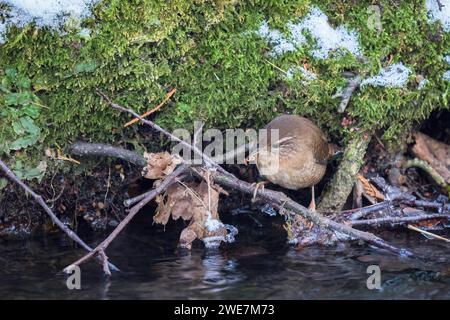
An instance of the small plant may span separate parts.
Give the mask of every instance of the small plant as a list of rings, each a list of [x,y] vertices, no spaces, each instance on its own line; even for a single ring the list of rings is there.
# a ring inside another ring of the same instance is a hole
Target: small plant
[[[9,126],[2,126],[0,148],[0,152],[8,153],[12,150],[20,150],[36,144],[41,137],[41,129],[36,125],[35,121],[39,116],[42,105],[37,97],[31,90],[31,83],[30,79],[17,73],[16,69],[10,68],[5,68],[4,75],[0,85],[0,90],[2,94],[0,99],[0,118],[2,122],[12,124]]]

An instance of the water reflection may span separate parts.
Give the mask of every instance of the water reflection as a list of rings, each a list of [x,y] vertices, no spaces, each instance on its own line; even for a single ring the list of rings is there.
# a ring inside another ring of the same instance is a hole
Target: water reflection
[[[62,241],[60,237],[39,238],[21,242],[0,242],[0,298],[101,299],[241,299],[370,299],[419,298],[450,299],[450,253],[442,243],[417,237],[399,236],[392,233],[383,234],[384,238],[400,246],[412,248],[421,259],[399,258],[364,245],[348,244],[337,247],[310,247],[298,251],[286,246],[284,236],[270,231],[270,227],[258,228],[258,234],[252,231],[242,232],[237,236],[237,242],[220,249],[207,251],[201,246],[194,247],[191,253],[180,251],[175,247],[179,233],[175,230],[171,233],[152,228],[147,229],[131,228],[116,240],[108,251],[110,259],[124,271],[109,278],[104,277],[98,265],[93,262],[82,266],[82,290],[72,291],[66,289],[66,277],[59,273],[62,268],[81,256],[82,251],[74,249],[67,241]],[[366,267],[373,264],[379,265],[382,272],[382,290],[368,290],[366,286]],[[97,243],[102,237],[90,240],[91,245]]]

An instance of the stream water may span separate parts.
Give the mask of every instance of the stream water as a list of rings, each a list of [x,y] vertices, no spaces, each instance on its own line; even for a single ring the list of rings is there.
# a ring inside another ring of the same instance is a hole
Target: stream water
[[[368,246],[355,243],[331,247],[313,247],[296,250],[287,245],[279,220],[267,217],[244,221],[242,226],[238,225],[240,232],[234,243],[215,251],[206,251],[200,243],[189,253],[177,251],[176,244],[183,223],[169,223],[165,230],[159,226],[152,226],[151,217],[144,214],[121,234],[107,251],[109,258],[123,270],[109,278],[103,277],[100,266],[92,262],[83,265],[81,271],[81,290],[69,290],[66,285],[66,276],[59,271],[82,255],[82,250],[75,248],[63,237],[58,235],[34,238],[26,241],[5,241],[0,239],[0,299],[257,299],[450,299],[450,251],[447,243],[435,240],[427,240],[418,234],[403,230],[389,231],[378,234],[398,246],[408,248],[422,258],[416,259],[401,258]],[[381,272],[381,289],[369,290],[366,285],[368,265],[379,265]],[[106,235],[88,235],[81,235],[93,246]]]

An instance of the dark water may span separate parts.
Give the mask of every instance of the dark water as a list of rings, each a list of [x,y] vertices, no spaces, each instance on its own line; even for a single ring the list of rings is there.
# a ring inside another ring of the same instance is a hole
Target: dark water
[[[448,243],[435,240],[429,240],[409,231],[384,232],[380,235],[397,245],[411,249],[423,259],[400,258],[365,245],[347,244],[336,247],[312,247],[297,251],[287,245],[280,225],[272,218],[265,219],[262,227],[257,223],[245,222],[235,243],[216,251],[205,251],[200,244],[189,253],[178,252],[176,248],[177,238],[182,225],[169,224],[164,232],[162,227],[152,226],[149,217],[142,218],[130,226],[111,246],[107,252],[111,260],[124,271],[109,278],[103,277],[100,266],[92,261],[82,266],[81,290],[67,290],[65,277],[60,270],[81,256],[82,251],[73,247],[61,236],[42,237],[22,242],[8,242],[0,240],[0,299],[217,299],[417,299],[450,299],[450,252]],[[381,269],[381,290],[370,290],[366,288],[367,266],[377,264]],[[97,235],[95,239],[86,238],[93,246],[103,238]]]

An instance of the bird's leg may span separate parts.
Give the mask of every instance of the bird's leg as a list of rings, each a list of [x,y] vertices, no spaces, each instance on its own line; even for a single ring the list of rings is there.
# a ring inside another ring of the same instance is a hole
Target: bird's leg
[[[315,189],[313,185],[311,188],[311,201],[308,207],[308,209],[314,212],[316,211],[315,196]]]
[[[265,186],[265,185],[269,183],[269,181],[260,181],[262,182],[254,183],[251,185],[256,187],[255,188],[253,194],[252,201],[253,203],[256,199],[256,196],[259,189],[264,190]]]

